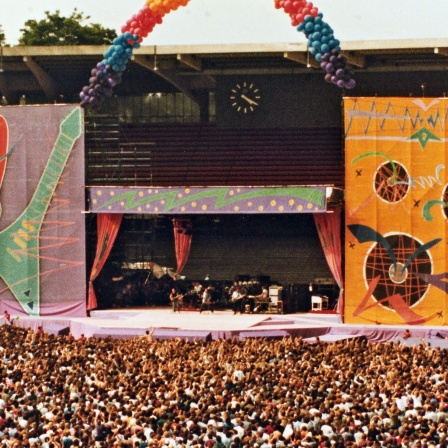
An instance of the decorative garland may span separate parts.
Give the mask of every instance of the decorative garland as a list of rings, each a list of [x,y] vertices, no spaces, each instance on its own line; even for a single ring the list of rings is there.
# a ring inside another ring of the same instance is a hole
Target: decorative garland
[[[340,41],[334,37],[334,33],[332,28],[327,23],[322,20],[323,16],[313,4],[304,0],[274,0],[276,9],[283,8],[285,12],[290,15],[292,25],[297,27],[297,30],[303,32],[308,39],[308,47],[310,52],[320,64],[321,68],[327,72],[325,78],[326,81],[334,84],[341,88],[353,89],[355,86],[354,74],[347,65],[347,61],[345,56],[341,54]]]
[[[122,34],[114,39],[113,43],[103,55],[104,59],[92,70],[89,85],[84,87],[80,93],[81,107],[98,107],[104,98],[112,95],[114,87],[121,82],[127,64],[133,53],[133,49],[139,48],[141,43],[154,28],[157,24],[161,24],[164,16],[170,12],[188,4],[189,0],[147,0],[145,6],[132,16],[121,29]],[[342,88],[353,89],[355,85],[353,72],[348,68],[346,58],[341,54],[340,42],[334,36],[332,28],[322,20],[323,16],[313,4],[304,0],[274,0],[276,9],[282,8],[290,15],[292,24],[308,38],[309,51],[315,58],[326,72],[325,80]]]

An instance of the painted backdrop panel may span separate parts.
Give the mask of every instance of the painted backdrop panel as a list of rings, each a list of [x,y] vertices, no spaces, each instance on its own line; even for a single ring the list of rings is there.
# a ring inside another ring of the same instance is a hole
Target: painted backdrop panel
[[[346,277],[345,323],[407,324],[412,325],[441,325],[447,323],[447,244],[446,235],[448,202],[447,187],[447,117],[448,99],[442,98],[346,98],[344,102],[345,124],[346,172],[346,228],[345,233]]]
[[[84,149],[82,109],[77,106],[63,105],[47,105],[43,106],[20,106],[0,108],[0,201],[1,205],[0,226],[0,289],[1,307],[10,310],[11,314],[46,315],[85,315],[86,282],[85,265],[85,232],[84,217],[81,212],[84,208]]]

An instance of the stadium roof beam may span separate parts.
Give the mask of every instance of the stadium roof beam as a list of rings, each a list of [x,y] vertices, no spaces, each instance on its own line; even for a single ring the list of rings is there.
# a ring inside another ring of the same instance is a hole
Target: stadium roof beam
[[[366,58],[364,55],[357,53],[349,51],[347,52],[343,52],[343,54],[346,58],[348,63],[359,68],[365,68],[366,66]]]
[[[202,70],[202,59],[197,57],[197,56],[185,54],[177,54],[177,60],[189,67],[199,72],[203,71]]]
[[[159,67],[156,62],[148,60],[147,56],[141,55],[134,55],[132,59],[134,62],[151,71],[165,80],[200,106],[203,102],[203,99],[201,95],[197,95],[193,92],[193,88],[198,88],[200,87],[197,82],[191,82],[191,80],[187,80],[181,76],[174,70],[169,70]],[[214,79],[205,74],[201,88],[214,88],[215,84]]]
[[[284,52],[283,54],[284,58],[297,62],[304,65],[308,67],[316,68],[320,68],[320,65],[312,56],[310,57],[309,53],[295,52]]]
[[[444,56],[448,56],[448,48],[443,48],[438,47],[434,48],[434,54],[439,54]]]
[[[31,71],[41,87],[47,98],[52,101],[55,101],[57,97],[57,87],[55,82],[51,76],[38,64],[37,64],[33,58],[28,56],[24,56],[23,61],[30,71]]]

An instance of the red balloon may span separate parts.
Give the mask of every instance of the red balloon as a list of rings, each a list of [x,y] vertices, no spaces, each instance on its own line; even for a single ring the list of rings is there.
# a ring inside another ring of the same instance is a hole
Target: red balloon
[[[295,18],[296,18],[296,20],[298,23],[299,24],[303,22],[304,20],[304,16],[301,12],[300,14],[297,14]]]

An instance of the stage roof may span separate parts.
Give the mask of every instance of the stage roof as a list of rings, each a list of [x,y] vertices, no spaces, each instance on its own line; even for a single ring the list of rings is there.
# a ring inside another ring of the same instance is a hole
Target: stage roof
[[[124,74],[129,80],[120,85],[116,94],[131,95],[154,92],[182,92],[188,94],[202,89],[213,91],[218,77],[245,74],[268,75],[291,74],[303,75],[314,74],[324,77],[324,72],[308,51],[305,43],[280,43],[272,44],[170,46],[157,46],[145,45],[136,51]],[[75,46],[29,47],[16,46],[12,47],[1,47],[0,62],[0,96],[10,104],[18,104],[23,94],[33,102],[58,102],[77,101],[77,95],[84,85],[88,84],[91,71],[102,58],[107,46]],[[363,41],[341,42],[342,52],[346,56],[355,73],[396,72],[443,72],[448,70],[448,39]]]

